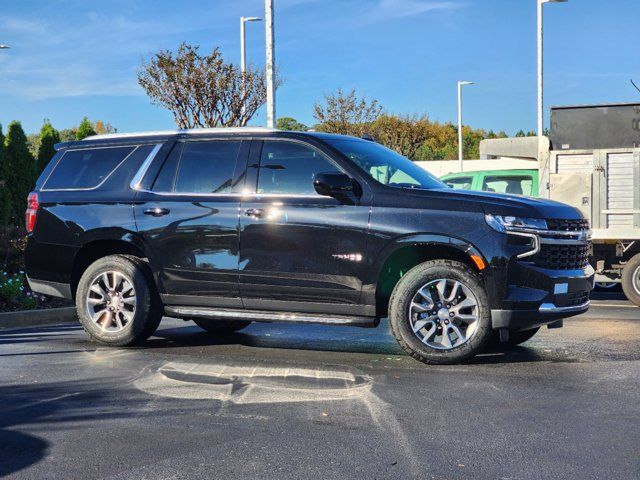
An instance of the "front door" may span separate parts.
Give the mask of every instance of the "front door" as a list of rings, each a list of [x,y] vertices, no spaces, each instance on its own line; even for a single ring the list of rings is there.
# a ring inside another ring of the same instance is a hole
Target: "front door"
[[[339,199],[317,194],[314,189],[313,178],[316,173],[340,171],[340,167],[325,154],[305,143],[289,140],[254,141],[248,167],[246,188],[250,194],[242,198],[240,208],[240,291],[245,308],[317,312],[362,313],[359,309],[363,267],[370,208],[364,196]]]
[[[238,140],[178,141],[164,163],[150,191],[140,192],[136,198],[135,215],[139,232],[149,245],[153,256],[150,260],[157,275],[163,300],[168,305],[197,305],[241,307],[238,284],[238,266],[239,252],[238,221],[239,193],[235,191],[234,179],[237,174],[236,164],[244,170],[249,143]]]

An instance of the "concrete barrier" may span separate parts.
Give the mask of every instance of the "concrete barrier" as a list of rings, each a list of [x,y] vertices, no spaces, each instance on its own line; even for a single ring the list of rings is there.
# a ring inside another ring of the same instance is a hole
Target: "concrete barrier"
[[[29,310],[0,313],[0,329],[13,328],[23,328],[72,323],[78,322],[76,308],[74,307],[57,308],[36,310]]]

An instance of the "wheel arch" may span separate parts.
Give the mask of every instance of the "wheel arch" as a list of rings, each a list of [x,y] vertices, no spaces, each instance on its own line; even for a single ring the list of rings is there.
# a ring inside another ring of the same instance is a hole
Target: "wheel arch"
[[[467,265],[475,271],[481,273],[487,268],[488,264],[484,257],[475,246],[464,240],[453,237],[438,235],[423,234],[404,237],[395,241],[384,249],[379,256],[381,260],[377,269],[375,295],[376,317],[387,317],[390,296],[401,277],[409,270],[417,265],[430,260],[443,259],[458,261]]]
[[[88,238],[75,255],[73,260],[70,283],[72,295],[74,299],[77,289],[79,280],[86,269],[90,264],[103,257],[116,254],[133,256],[149,262],[149,256],[148,251],[142,239],[135,235],[129,234],[124,236],[116,238],[95,236]]]

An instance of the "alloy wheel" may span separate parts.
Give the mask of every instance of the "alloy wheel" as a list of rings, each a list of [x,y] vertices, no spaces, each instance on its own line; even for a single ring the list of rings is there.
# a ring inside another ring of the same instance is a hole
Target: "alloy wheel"
[[[412,299],[409,309],[410,324],[413,332],[420,341],[429,347],[440,350],[449,350],[460,346],[468,342],[476,332],[479,320],[478,302],[471,289],[459,281],[450,279],[436,279],[420,287]]]
[[[133,321],[136,305],[136,293],[132,281],[125,275],[116,271],[107,271],[97,276],[92,282],[86,297],[86,306],[89,318],[103,330],[110,332],[118,332],[122,330]]]

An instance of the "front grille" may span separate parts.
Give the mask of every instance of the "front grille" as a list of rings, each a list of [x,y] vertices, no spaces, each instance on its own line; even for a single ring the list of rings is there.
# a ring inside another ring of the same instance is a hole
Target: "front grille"
[[[589,248],[588,244],[571,245],[555,244],[542,244],[540,252],[532,257],[535,264],[539,267],[556,270],[561,270],[582,269],[588,265]]]
[[[588,221],[581,219],[577,220],[555,219],[546,219],[548,230],[555,231],[568,231],[572,232],[574,231],[579,232],[577,231],[587,230],[589,227]]]

